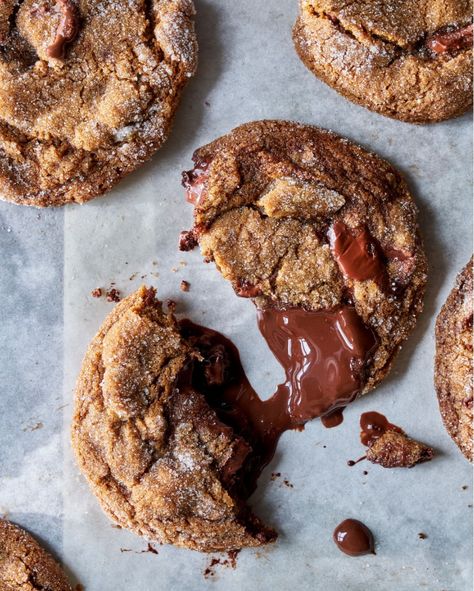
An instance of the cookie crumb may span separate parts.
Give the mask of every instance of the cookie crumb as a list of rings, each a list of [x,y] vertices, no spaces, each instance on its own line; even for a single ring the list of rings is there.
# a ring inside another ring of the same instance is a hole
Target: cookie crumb
[[[462,490],[467,490],[468,489],[468,485],[463,485],[462,488]]]
[[[271,480],[274,481],[278,478],[282,477],[280,472],[273,472],[271,475]]]
[[[100,288],[96,288],[91,292],[91,296],[95,298],[100,298],[102,295],[102,289]]]
[[[423,539],[423,540],[427,538],[428,537],[425,533],[422,532],[418,533],[418,535],[419,539]]]
[[[166,300],[166,304],[170,312],[174,314],[176,310],[177,306],[177,302],[171,299]]]
[[[108,302],[119,302],[121,299],[120,291],[115,288],[110,288],[106,293],[106,298]]]
[[[180,290],[184,292],[189,292],[190,290],[190,284],[188,281],[182,280],[180,284]]]
[[[151,543],[148,543],[147,549],[144,551],[141,552],[147,553],[151,553],[157,555],[159,554],[158,550],[151,545]]]
[[[207,578],[213,577],[217,574],[215,570],[217,566],[222,566],[226,568],[230,568],[235,569],[237,565],[237,557],[241,550],[232,550],[227,553],[227,558],[213,557],[208,565],[203,572],[204,577]]]
[[[288,488],[292,488],[290,489],[294,488],[294,486],[286,477],[283,481],[283,484]]]

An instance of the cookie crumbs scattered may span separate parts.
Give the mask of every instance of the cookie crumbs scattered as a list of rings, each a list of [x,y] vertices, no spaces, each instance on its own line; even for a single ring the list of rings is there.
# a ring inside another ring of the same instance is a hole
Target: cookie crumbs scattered
[[[185,267],[187,266],[187,262],[182,260],[180,261],[179,262],[179,263],[181,267]]]
[[[426,533],[420,532],[419,534],[418,532],[418,537],[423,540],[427,538],[428,537]]]
[[[285,478],[283,481],[283,484],[288,488],[292,488],[290,489],[294,488],[294,486],[289,480]]]
[[[467,490],[468,489],[468,485],[463,485],[462,488],[462,490]]]
[[[188,281],[182,280],[180,284],[180,290],[184,292],[189,292],[190,290],[190,284]]]
[[[154,260],[153,262],[152,260],[152,265],[155,266],[159,265],[158,264],[158,261]]]
[[[137,274],[136,272],[132,274],[129,278],[130,281],[132,281],[137,277],[138,273]]]
[[[203,573],[205,578],[215,577],[216,573],[215,570],[217,566],[223,566],[223,567],[235,569],[237,565],[237,557],[241,550],[232,550],[227,553],[227,558],[220,558],[216,557],[212,558],[210,562],[206,568]]]
[[[282,477],[280,472],[273,472],[271,475],[271,480],[274,481],[278,478]]]
[[[100,298],[102,295],[102,290],[101,288],[97,288],[93,290],[92,289],[91,296],[95,298]]]
[[[120,291],[114,288],[110,288],[106,293],[106,298],[108,302],[119,302],[121,299]]]
[[[167,307],[171,313],[175,313],[177,306],[177,302],[171,299],[168,299],[166,302]]]
[[[123,527],[117,524],[111,524],[111,526],[112,528],[121,530],[122,528]]]
[[[128,553],[133,551],[131,549],[121,548],[120,547],[120,552],[123,553]]]
[[[174,273],[177,273],[178,272],[178,268],[177,267],[174,267],[170,270]]]

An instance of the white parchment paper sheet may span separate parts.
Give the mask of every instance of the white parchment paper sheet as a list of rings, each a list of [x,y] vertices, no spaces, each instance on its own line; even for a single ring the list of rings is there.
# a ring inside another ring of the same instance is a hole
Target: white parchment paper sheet
[[[299,61],[292,46],[291,27],[296,15],[296,0],[197,0],[200,63],[198,75],[187,88],[170,140],[154,159],[105,197],[85,205],[41,214],[45,244],[49,244],[44,219],[55,220],[58,239],[48,246],[52,258],[65,254],[60,266],[50,270],[38,231],[38,244],[26,236],[24,210],[7,204],[0,212],[14,219],[22,247],[30,249],[28,273],[22,264],[10,271],[24,287],[31,278],[56,285],[63,302],[49,304],[64,313],[64,333],[55,336],[48,354],[48,332],[42,340],[33,327],[34,357],[39,365],[31,384],[25,379],[21,389],[39,393],[23,400],[13,396],[1,411],[12,414],[2,429],[12,429],[19,411],[27,402],[30,416],[45,423],[46,429],[22,431],[6,440],[12,454],[21,441],[32,441],[10,462],[8,449],[3,450],[0,507],[48,542],[87,591],[236,590],[392,590],[467,591],[472,589],[472,470],[442,427],[433,386],[434,320],[458,273],[472,253],[471,158],[471,117],[431,126],[415,126],[386,119],[349,103],[310,74]],[[348,407],[342,427],[328,431],[316,420],[302,433],[286,433],[274,461],[261,478],[259,489],[252,499],[256,512],[280,531],[279,543],[263,551],[242,551],[236,569],[217,567],[215,577],[203,577],[209,556],[159,545],[159,554],[142,553],[147,543],[126,531],[113,529],[77,469],[68,442],[74,383],[88,343],[112,305],[89,296],[92,289],[112,283],[126,295],[142,283],[157,285],[159,297],[177,299],[180,312],[229,336],[239,348],[249,378],[262,397],[271,393],[283,374],[258,332],[252,303],[237,298],[212,265],[204,265],[198,252],[183,254],[177,251],[178,232],[191,226],[191,207],[184,202],[179,173],[191,167],[192,150],[244,122],[262,118],[291,119],[327,127],[386,157],[406,174],[420,209],[420,223],[430,263],[430,280],[424,313],[389,377],[374,393]],[[411,470],[387,470],[368,464],[348,468],[345,462],[363,454],[358,438],[358,417],[365,410],[379,410],[413,436],[436,447],[436,460]],[[333,528],[345,517],[359,518],[371,528],[377,539],[376,556],[350,558],[340,553],[331,540]],[[64,361],[63,423],[54,418],[60,391],[45,387]],[[26,311],[11,309],[7,339],[17,331]],[[38,324],[49,311],[47,300],[30,318]],[[185,295],[178,290],[181,279],[191,282],[191,291]],[[24,358],[24,349],[16,349],[3,362]],[[284,477],[271,482],[270,474],[276,470]],[[63,326],[52,318],[56,333]],[[287,477],[293,488],[281,484]]]

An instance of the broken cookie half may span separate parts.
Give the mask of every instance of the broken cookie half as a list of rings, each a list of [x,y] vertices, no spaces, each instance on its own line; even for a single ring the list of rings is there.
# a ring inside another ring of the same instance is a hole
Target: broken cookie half
[[[219,388],[230,379],[224,346],[216,346],[191,323],[178,324],[173,315],[164,311],[160,302],[155,299],[155,290],[143,287],[119,303],[105,321],[87,351],[77,385],[72,434],[73,445],[79,465],[106,513],[119,525],[149,539],[206,552],[225,551],[264,545],[275,540],[277,533],[263,525],[245,504],[243,477],[254,454],[252,444],[219,416]]]

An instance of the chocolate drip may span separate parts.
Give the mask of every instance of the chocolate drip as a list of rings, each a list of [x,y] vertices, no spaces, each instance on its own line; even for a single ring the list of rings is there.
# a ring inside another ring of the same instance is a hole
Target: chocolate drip
[[[366,227],[353,230],[348,227],[342,222],[338,221],[333,224],[329,231],[329,238],[332,251],[341,271],[347,277],[359,281],[372,280],[380,284],[384,282],[386,278],[386,271],[380,247]]]
[[[350,519],[346,519],[336,527],[333,536],[334,541],[341,551],[350,556],[360,556],[370,554],[375,554],[374,549],[374,541],[373,534],[367,526],[358,520]]]
[[[66,44],[72,42],[77,35],[79,27],[79,14],[76,5],[70,0],[55,0],[60,6],[62,16],[53,42],[46,50],[46,52],[49,57],[59,59],[64,57],[65,49]]]
[[[429,49],[438,54],[456,51],[463,49],[472,47],[473,41],[473,24],[472,24],[453,30],[442,33],[437,33],[428,38],[426,45]]]
[[[324,427],[329,428],[333,428],[338,426],[342,423],[344,419],[343,412],[345,407],[341,407],[336,409],[333,411],[321,417],[321,421]]]
[[[191,388],[203,393],[211,407],[215,410],[222,424],[231,428],[242,441],[233,453],[223,477],[224,482],[237,481],[241,494],[248,495],[255,489],[258,476],[272,458],[281,434],[288,429],[301,429],[307,420],[332,413],[326,420],[334,426],[342,421],[342,408],[359,393],[362,386],[363,370],[376,344],[375,335],[364,324],[353,308],[343,307],[334,311],[309,312],[300,309],[259,311],[259,326],[271,349],[285,369],[287,379],[268,400],[261,400],[250,384],[243,369],[237,349],[227,338],[217,332],[194,324],[184,319],[180,324],[183,337],[200,352],[201,360],[194,362],[192,372],[188,374],[188,382],[180,378],[180,389]]]
[[[322,311],[310,312],[299,308],[284,310],[269,309],[258,312],[259,327],[270,348],[285,370],[287,382],[278,388],[277,396],[287,398],[287,412],[294,424],[301,424],[311,419],[325,415],[350,402],[355,398],[362,388],[364,370],[377,344],[377,340],[372,330],[365,325],[353,307],[344,306],[332,311]]]
[[[379,413],[374,411],[370,412],[362,413],[360,420],[361,433],[360,438],[363,445],[369,447],[378,439],[388,431],[390,430],[402,433],[402,429],[395,425],[391,424],[385,416]]]

